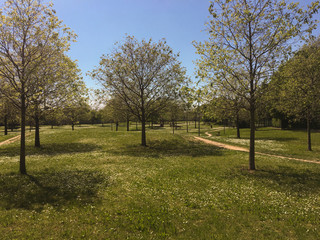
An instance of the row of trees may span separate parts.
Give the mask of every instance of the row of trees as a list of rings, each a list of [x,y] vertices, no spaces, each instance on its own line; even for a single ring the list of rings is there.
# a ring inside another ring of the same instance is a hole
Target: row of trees
[[[311,42],[289,59],[293,44],[300,40],[313,39],[309,36],[317,24],[312,18],[319,8],[319,1],[314,2],[304,11],[298,4],[275,0],[227,0],[216,0],[211,2],[209,10],[211,19],[207,24],[209,39],[203,42],[193,42],[200,57],[198,61],[198,77],[209,83],[206,87],[202,86],[196,90],[188,85],[189,80],[184,69],[178,59],[179,55],[174,53],[164,39],[154,43],[152,39],[139,41],[132,36],[127,36],[123,43],[117,43],[111,53],[102,56],[99,66],[90,72],[90,76],[101,84],[105,102],[104,117],[111,117],[116,121],[134,119],[142,123],[141,142],[143,146],[147,146],[145,122],[161,120],[164,110],[174,126],[181,108],[187,115],[193,107],[198,112],[202,108],[205,117],[219,116],[220,119],[234,119],[238,128],[238,136],[240,137],[239,125],[240,119],[250,120],[250,143],[249,168],[255,170],[255,125],[257,112],[263,113],[262,106],[267,106],[274,111],[297,116],[302,113],[309,124],[316,115],[317,107],[313,100],[318,96],[317,76],[316,68],[318,63],[314,51],[318,49],[318,41]],[[2,109],[6,109],[12,105],[18,109],[21,129],[20,172],[25,174],[25,133],[27,116],[33,116],[36,128],[36,146],[40,147],[39,126],[39,119],[44,115],[53,122],[55,117],[68,112],[73,127],[79,117],[74,109],[80,109],[85,103],[84,95],[86,90],[76,63],[67,56],[71,41],[75,40],[75,34],[58,19],[51,5],[38,0],[7,0],[0,14],[1,19],[0,30],[0,93]],[[301,101],[291,101],[293,97],[300,96],[305,104],[300,106]],[[204,104],[205,95],[208,101]]]
[[[195,42],[194,44],[200,57],[197,63],[199,67],[199,76],[209,82],[209,86],[215,93],[217,98],[222,99],[226,99],[234,103],[239,103],[250,112],[250,142],[249,165],[251,170],[255,170],[255,132],[256,112],[257,108],[262,101],[265,86],[269,83],[271,78],[281,63],[292,51],[292,46],[298,41],[308,39],[313,29],[315,29],[317,21],[312,20],[313,15],[318,12],[319,6],[319,1],[315,1],[305,10],[300,7],[298,3],[287,3],[286,1],[270,0],[246,0],[242,1],[232,0],[227,1],[221,0],[214,0],[211,4],[209,10],[211,19],[207,24],[209,39],[203,42]],[[238,104],[232,104],[233,107]]]
[[[79,70],[76,63],[69,58],[66,54],[69,49],[70,42],[74,40],[76,36],[70,29],[63,25],[61,21],[57,18],[51,4],[47,4],[39,0],[7,0],[0,14],[1,21],[0,26],[0,85],[1,103],[5,109],[8,104],[15,106],[20,114],[21,137],[20,152],[20,172],[26,175],[25,152],[25,134],[27,113],[34,118],[36,129],[35,145],[40,148],[39,121],[40,117],[46,112],[61,108],[62,104],[65,107],[75,105],[81,98],[85,90],[85,86],[81,79]]]
[[[302,65],[297,68],[293,65],[301,63],[304,50],[299,51],[290,62],[284,62],[292,52],[292,46],[300,41],[311,39],[312,30],[316,28],[317,21],[313,20],[313,15],[317,13],[320,5],[319,1],[313,2],[305,11],[298,4],[275,0],[246,0],[242,1],[232,0],[227,1],[216,0],[211,2],[209,10],[211,18],[207,25],[209,40],[202,42],[193,42],[200,57],[197,63],[199,68],[198,77],[210,84],[195,91],[185,86],[181,88],[186,82],[185,72],[170,49],[163,40],[155,44],[151,40],[139,42],[133,37],[128,36],[123,44],[118,44],[112,53],[102,56],[100,66],[90,73],[91,77],[99,81],[112,101],[119,101],[124,108],[121,112],[135,115],[142,123],[142,145],[146,147],[145,123],[153,115],[166,106],[171,105],[173,110],[178,99],[185,103],[186,109],[197,102],[205,112],[204,116],[210,118],[217,116],[221,119],[234,119],[238,129],[237,134],[240,138],[239,124],[241,118],[250,122],[250,142],[249,165],[250,170],[255,170],[255,134],[257,113],[265,116],[267,107],[283,112],[283,105],[273,98],[273,107],[267,103],[268,96],[265,92],[271,92],[275,96],[286,95],[285,105],[291,104],[298,106],[292,99],[286,88],[292,85],[290,81],[286,84],[284,79],[304,79],[306,76],[292,75],[292,71],[284,69],[291,68],[301,75]],[[316,95],[305,90],[301,90],[301,95],[305,104],[303,108],[312,109]],[[302,86],[297,84],[290,88],[293,95]],[[313,116],[310,111],[306,109],[308,122]],[[212,97],[203,105],[204,95]],[[318,89],[310,79],[310,84],[313,88]],[[284,76],[287,71],[291,76]],[[298,115],[296,110],[292,115]]]

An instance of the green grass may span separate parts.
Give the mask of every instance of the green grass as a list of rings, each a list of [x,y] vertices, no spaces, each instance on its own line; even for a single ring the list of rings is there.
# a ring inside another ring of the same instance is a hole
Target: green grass
[[[300,130],[283,130],[276,128],[259,128],[256,132],[256,151],[280,155],[305,159],[316,160],[320,161],[320,131],[313,131],[311,135],[312,139],[312,151],[307,151],[307,135],[306,131]],[[242,146],[249,148],[249,143],[250,133],[249,129],[241,129],[241,139],[236,139],[236,129],[232,128],[226,128],[226,131],[220,130],[220,136],[217,136],[217,131],[208,131],[213,135],[210,139],[226,143],[233,145]]]
[[[41,135],[42,149],[33,148],[33,135],[27,138],[27,176],[18,175],[19,142],[0,147],[0,231],[2,239],[187,239],[320,239],[320,165],[261,156],[257,156],[257,171],[253,172],[248,171],[248,155],[243,153],[221,149],[190,140],[195,131],[187,135],[184,130],[178,130],[173,136],[169,127],[162,129],[148,131],[147,136],[148,148],[140,147],[140,132],[130,131],[111,132],[109,127],[91,126],[82,126],[71,132],[71,127],[42,128]],[[203,128],[202,133],[208,130]]]
[[[6,140],[11,138],[20,134],[20,130],[19,133],[17,130],[11,131],[9,128],[8,131],[8,135],[4,135],[4,128],[2,127],[0,127],[0,142],[2,142]]]

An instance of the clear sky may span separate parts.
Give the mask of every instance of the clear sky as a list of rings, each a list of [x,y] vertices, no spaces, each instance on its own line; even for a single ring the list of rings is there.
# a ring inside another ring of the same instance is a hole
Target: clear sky
[[[201,41],[207,38],[207,34],[203,31],[209,15],[208,9],[209,5],[209,0],[52,0],[56,11],[59,18],[78,35],[77,42],[72,44],[70,53],[71,59],[77,59],[85,81],[88,87],[93,88],[97,88],[96,82],[92,80],[84,74],[98,65],[101,55],[109,53],[112,49],[115,42],[123,40],[126,34],[133,35],[139,39],[139,40],[152,38],[155,42],[162,38],[166,38],[168,46],[172,47],[175,53],[180,52],[180,60],[183,66],[187,68],[188,75],[194,77],[195,66],[193,62],[197,57],[195,53],[195,49],[192,44],[192,40]],[[306,4],[311,2],[311,0],[305,0],[301,3]]]

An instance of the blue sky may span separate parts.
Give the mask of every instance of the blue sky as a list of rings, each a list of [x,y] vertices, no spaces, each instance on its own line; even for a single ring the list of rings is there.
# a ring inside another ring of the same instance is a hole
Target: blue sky
[[[83,73],[84,79],[88,87],[95,88],[97,87],[95,82],[85,75],[86,72],[91,70],[98,65],[101,55],[111,51],[116,41],[121,41],[125,36],[125,34],[133,35],[140,40],[152,38],[155,42],[162,38],[166,38],[168,46],[172,47],[175,53],[180,52],[180,60],[184,66],[188,71],[188,75],[192,76],[194,71],[193,61],[196,57],[195,50],[192,44],[193,39],[199,41],[204,40],[207,36],[204,30],[208,15],[209,0],[54,0],[54,8],[57,12],[59,18],[78,35],[77,42],[72,44],[70,55],[73,59],[77,59],[80,67]]]
[[[201,41],[207,39],[207,34],[203,31],[205,28],[205,23],[208,19],[209,0],[53,0],[54,8],[57,12],[59,18],[78,35],[77,42],[72,44],[70,53],[71,59],[77,59],[85,81],[88,87],[93,88],[98,88],[95,82],[84,74],[98,65],[101,55],[109,53],[112,49],[115,42],[120,41],[125,37],[125,34],[133,35],[139,39],[139,40],[152,38],[155,42],[162,38],[166,39],[169,46],[172,47],[175,53],[180,52],[180,58],[183,66],[187,68],[187,75],[194,77],[195,66],[193,62],[197,57],[195,53],[195,49],[192,44],[192,40]],[[305,0],[301,3],[306,4],[311,2],[311,0]]]

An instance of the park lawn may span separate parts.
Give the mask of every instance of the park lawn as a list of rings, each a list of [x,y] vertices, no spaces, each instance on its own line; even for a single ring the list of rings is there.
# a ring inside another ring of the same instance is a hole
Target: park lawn
[[[148,148],[140,147],[140,132],[134,131],[111,132],[108,127],[82,126],[73,131],[69,127],[43,128],[41,132],[42,149],[33,149],[33,137],[27,137],[27,176],[18,175],[19,142],[0,147],[0,231],[2,239],[163,239],[319,239],[320,213],[320,165],[261,156],[257,156],[257,171],[253,172],[248,171],[248,154],[215,148],[192,140],[190,135],[183,135],[181,131],[174,135],[169,133],[170,128],[162,130],[148,130],[147,135]]]
[[[9,139],[18,135],[20,135],[20,131],[14,130],[15,131],[11,131],[9,128],[8,133],[8,135],[4,135],[4,128],[2,127],[0,127],[0,143],[4,141]]]
[[[264,128],[259,128],[256,132],[256,151],[267,153],[280,155],[285,156],[311,160],[316,160],[320,161],[320,131],[313,131],[311,135],[312,141],[312,151],[307,151],[307,135],[306,131],[300,130],[282,130],[278,128],[268,127]],[[241,129],[241,139],[236,138],[236,128],[226,128],[225,133],[222,128],[219,132],[220,136],[217,136],[217,131],[206,128],[213,136],[208,138],[202,131],[203,137],[217,141],[227,143],[231,145],[242,146],[249,148],[250,129]]]

